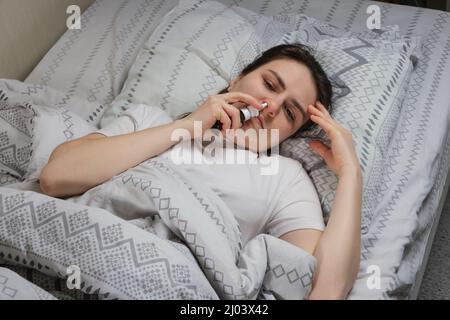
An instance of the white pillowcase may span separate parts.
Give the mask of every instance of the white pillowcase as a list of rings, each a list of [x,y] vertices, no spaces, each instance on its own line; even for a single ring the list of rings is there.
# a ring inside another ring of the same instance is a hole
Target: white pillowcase
[[[72,112],[63,108],[54,109],[49,107],[33,105],[26,106],[31,109],[34,113],[32,120],[32,130],[33,136],[32,140],[31,155],[27,171],[24,177],[25,181],[38,179],[42,170],[47,164],[51,154],[56,147],[65,142],[77,139],[92,133],[96,129],[79,116]]]
[[[271,46],[279,42],[279,35],[290,31],[289,26],[275,21],[271,18],[258,15],[250,11],[236,7],[228,7],[223,4],[213,1],[208,1],[198,4],[193,1],[180,1],[179,5],[172,10],[162,21],[158,29],[153,33],[139,53],[135,62],[130,70],[122,91],[116,98],[101,120],[101,128],[110,122],[131,104],[145,104],[159,107],[167,111],[170,116],[175,118],[184,113],[192,111],[211,94],[216,94],[223,89],[227,88],[231,79],[229,72],[236,64],[237,53],[249,41],[255,38],[264,39],[265,47]]]

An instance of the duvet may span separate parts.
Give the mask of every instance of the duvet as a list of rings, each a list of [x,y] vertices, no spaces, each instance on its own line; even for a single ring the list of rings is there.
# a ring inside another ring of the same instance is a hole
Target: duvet
[[[65,99],[64,94],[43,86],[36,86],[8,80],[1,80],[0,88],[0,264],[25,267],[56,278],[67,279],[67,285],[72,289],[96,295],[102,299],[303,299],[310,293],[316,260],[309,253],[280,239],[262,233],[247,243],[242,243],[239,226],[228,206],[211,190],[204,187],[201,182],[186,174],[170,161],[161,157],[152,158],[79,196],[63,200],[49,197],[40,192],[38,182],[39,173],[54,148],[61,143],[79,137],[95,130],[89,123],[69,110],[75,110],[74,104],[84,104],[94,110],[102,108],[79,99]],[[0,285],[7,286],[10,282],[7,298],[54,298],[51,294],[6,269],[0,269]]]

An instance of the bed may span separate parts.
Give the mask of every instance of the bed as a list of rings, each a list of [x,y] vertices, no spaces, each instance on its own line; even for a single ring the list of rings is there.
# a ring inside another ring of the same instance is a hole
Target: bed
[[[411,78],[396,130],[388,149],[383,167],[383,180],[379,185],[380,197],[365,200],[371,216],[370,227],[362,229],[361,269],[349,299],[416,299],[449,184],[450,150],[450,93],[445,88],[450,79],[450,14],[445,12],[366,1],[349,0],[301,1],[257,1],[245,0],[236,2],[239,6],[266,16],[287,13],[305,14],[348,31],[359,31],[366,26],[368,4],[377,4],[381,9],[381,17],[384,25],[399,25],[401,34],[408,36],[422,35],[424,54]],[[59,110],[71,108],[91,126],[99,126],[102,117],[122,89],[132,65],[144,43],[162,21],[162,17],[176,6],[177,1],[113,1],[97,0],[84,12],[82,22],[84,27],[78,31],[67,31],[23,82],[11,85],[12,89],[32,96],[41,93],[52,96]],[[161,296],[127,295],[112,285],[103,290],[94,279],[90,284],[81,286],[81,290],[68,290],[65,285],[67,275],[62,268],[52,268],[50,261],[47,265],[28,262],[21,256],[7,253],[6,249],[0,257],[0,261],[6,269],[0,269],[0,284],[9,290],[6,298],[22,297],[19,293],[32,285],[35,299],[52,297],[80,299],[85,298],[190,298],[217,299],[216,291],[221,298],[243,298],[237,294],[229,294],[225,285],[212,291],[201,277],[201,272],[193,267],[189,274],[200,283],[197,296],[191,296],[188,290]],[[1,172],[1,195],[20,204],[21,196],[13,190],[35,192],[37,187],[23,183],[17,177]],[[70,204],[56,203],[74,214],[69,216],[80,223],[86,219],[83,214],[77,215],[76,201]],[[171,238],[171,250],[178,250],[189,260],[189,256],[182,244]],[[62,110],[67,127],[62,131],[75,133],[69,129],[78,125]],[[105,224],[103,233],[110,235],[110,242],[121,232]],[[179,282],[186,281],[186,267],[174,268]],[[154,251],[142,241],[141,250],[144,256],[151,257]],[[311,265],[307,261],[300,280],[303,284],[308,277]],[[381,286],[370,286],[374,276],[381,277]],[[128,177],[126,181],[139,183],[144,190],[144,182]],[[272,244],[264,238],[264,248],[269,252]],[[137,229],[121,230],[123,238]],[[135,221],[140,230],[148,231],[146,225]],[[147,165],[163,168],[165,163],[148,163]],[[234,231],[232,223],[227,224],[224,217],[223,225]],[[266,285],[279,288],[282,284],[270,282]],[[41,214],[52,214],[52,205]],[[151,286],[143,289],[148,294],[155,288]],[[42,201],[36,208],[47,208]],[[216,279],[218,275],[215,270],[210,277]],[[15,172],[22,172],[19,163]],[[22,152],[29,150],[24,144]],[[115,262],[111,254],[108,261]],[[259,298],[269,297],[260,294]],[[100,225],[105,222],[95,221]]]

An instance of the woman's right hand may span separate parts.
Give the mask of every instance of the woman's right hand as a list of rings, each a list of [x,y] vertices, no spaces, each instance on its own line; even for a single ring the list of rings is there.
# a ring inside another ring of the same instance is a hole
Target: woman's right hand
[[[331,117],[327,109],[318,101],[315,106],[311,104],[308,108],[308,111],[311,115],[311,120],[320,126],[327,134],[331,141],[331,148],[329,148],[323,143],[317,140],[310,141],[310,147],[323,158],[329,168],[339,177],[347,173],[354,174],[356,173],[359,178],[361,176],[361,172],[359,160],[357,156],[353,140],[352,133]]]
[[[218,120],[222,123],[222,133],[224,136],[227,129],[239,129],[244,124],[241,124],[239,108],[249,105],[259,110],[263,109],[260,104],[253,96],[239,92],[231,92],[229,93],[209,96],[207,100],[188,116],[182,120],[185,125],[183,126],[190,132],[192,137],[194,134],[194,122],[201,122],[203,132],[213,127]]]

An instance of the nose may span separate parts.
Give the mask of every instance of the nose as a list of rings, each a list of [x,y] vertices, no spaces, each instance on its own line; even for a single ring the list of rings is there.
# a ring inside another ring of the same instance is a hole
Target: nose
[[[264,113],[268,116],[273,118],[274,117],[278,114],[281,108],[281,103],[279,102],[275,99],[266,99],[262,101],[269,103],[268,104],[267,108],[264,109],[263,112]]]

